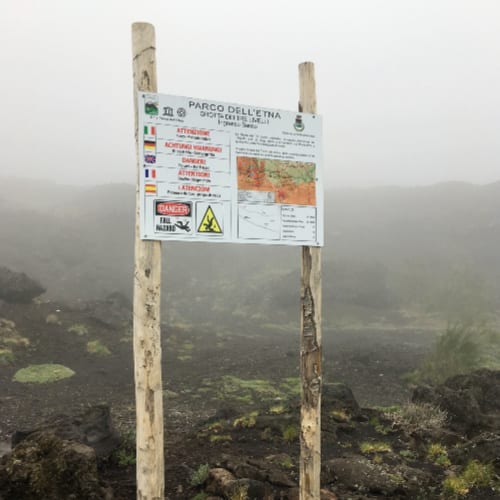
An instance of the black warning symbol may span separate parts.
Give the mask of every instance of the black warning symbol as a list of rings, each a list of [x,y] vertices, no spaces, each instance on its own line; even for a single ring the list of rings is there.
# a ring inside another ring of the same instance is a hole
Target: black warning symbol
[[[222,234],[223,232],[221,226],[217,220],[211,206],[208,206],[197,230],[198,233],[203,233]]]

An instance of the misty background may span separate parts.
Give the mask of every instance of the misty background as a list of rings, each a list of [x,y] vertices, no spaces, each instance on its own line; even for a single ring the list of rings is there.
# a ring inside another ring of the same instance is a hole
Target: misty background
[[[298,63],[308,60],[315,62],[319,111],[324,117],[325,218],[324,283],[324,314],[326,324],[441,322],[469,319],[476,321],[496,318],[500,302],[500,140],[500,31],[500,4],[494,0],[372,1],[281,1],[240,3],[218,0],[211,2],[117,1],[19,0],[0,4],[2,117],[0,124],[0,263],[38,278],[47,288],[48,300],[100,298],[117,290],[131,297],[132,287],[135,161],[132,89],[131,24],[136,21],[153,22],[157,31],[158,92],[290,110],[298,108]],[[164,245],[163,317],[172,322],[238,319],[284,324],[298,323],[300,249],[251,245],[211,245],[170,243]]]
[[[349,189],[331,189],[326,192],[326,242],[323,254],[323,303],[325,327],[355,327],[401,325],[438,329],[447,323],[481,323],[498,321],[500,296],[500,182],[482,186],[463,183],[446,183],[428,187]],[[69,301],[103,299],[108,294],[119,291],[131,299],[133,269],[134,185],[119,184],[93,187],[60,186],[52,182],[24,182],[24,197],[18,197],[18,181],[3,178],[0,184],[0,235],[0,263],[38,278],[48,290],[44,299]],[[163,244],[162,321],[172,324],[208,323],[222,325],[246,324],[281,325],[285,328],[297,327],[300,315],[300,248],[280,246],[168,242]]]
[[[0,126],[2,153],[0,175],[54,180],[62,184],[134,183],[135,177],[131,53],[131,23],[142,20],[156,25],[158,92],[290,110],[298,109],[298,64],[306,60],[315,62],[319,112],[324,118],[324,161],[326,188],[392,185],[425,185],[448,181],[490,183],[499,179],[500,55],[500,4],[495,0],[433,0],[335,1],[258,0],[234,3],[227,0],[176,2],[157,0],[118,0],[70,2],[62,0],[9,0],[1,2],[0,15],[2,120]]]

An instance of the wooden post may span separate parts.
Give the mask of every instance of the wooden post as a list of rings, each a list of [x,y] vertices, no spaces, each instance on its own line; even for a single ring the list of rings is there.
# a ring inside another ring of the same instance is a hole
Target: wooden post
[[[136,413],[136,434],[137,500],[164,500],[164,455],[162,381],[161,369],[160,310],[161,266],[161,241],[141,241],[139,232],[140,206],[139,177],[142,173],[142,163],[139,156],[137,95],[138,91],[157,92],[157,83],[155,53],[155,35],[153,25],[145,23],[133,23],[132,28],[135,128],[137,163],[134,286],[134,314],[133,318]]]
[[[301,349],[300,353],[301,377],[301,423],[300,442],[301,446],[300,455],[300,500],[320,500],[321,444],[321,383],[322,379],[321,316],[321,248],[303,246],[302,251],[301,296]],[[299,65],[299,83],[300,91],[299,112],[316,113],[316,95],[313,63],[306,62]]]

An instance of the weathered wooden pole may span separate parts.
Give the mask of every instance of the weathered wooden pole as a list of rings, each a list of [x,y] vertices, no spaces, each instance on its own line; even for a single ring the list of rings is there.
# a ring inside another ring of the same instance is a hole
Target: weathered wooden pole
[[[301,446],[300,455],[300,500],[320,500],[321,438],[321,384],[322,380],[321,313],[321,248],[304,246],[302,250],[301,295],[301,348],[300,352],[301,378],[301,423],[300,442]],[[316,113],[316,94],[314,72],[314,65],[310,62],[305,62],[299,65],[299,85],[300,89],[299,112]]]
[[[157,82],[155,52],[155,35],[153,25],[145,23],[133,23],[132,31],[135,125],[135,132],[137,159],[135,246],[135,255],[133,317],[136,412],[136,434],[137,500],[164,500],[164,459],[163,414],[161,363],[160,314],[161,263],[161,241],[144,241],[140,239],[139,225],[140,219],[140,176],[143,168],[139,153],[137,95],[138,91],[157,92]]]

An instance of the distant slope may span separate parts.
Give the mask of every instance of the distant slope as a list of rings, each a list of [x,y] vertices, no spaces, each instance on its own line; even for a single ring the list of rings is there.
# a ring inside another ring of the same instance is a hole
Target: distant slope
[[[384,308],[406,302],[438,303],[456,272],[460,275],[456,287],[468,287],[467,280],[482,283],[498,299],[500,292],[500,182],[483,186],[456,183],[410,188],[389,187],[369,189],[331,190],[326,193],[326,245],[323,253],[326,309],[335,301]],[[133,267],[133,241],[135,190],[133,186],[121,184],[91,187],[65,186],[47,182],[0,178],[0,264],[30,273],[48,288],[48,296],[70,298],[100,297],[116,289],[131,295]],[[295,307],[300,269],[300,252],[298,248],[251,245],[186,244],[174,243],[164,245],[165,299],[174,308],[185,308],[201,300],[205,305],[195,308],[202,315],[208,310],[223,310],[236,303],[247,313],[252,310]]]
[[[482,186],[459,183],[449,183],[417,188],[378,188],[366,190],[329,191],[327,202],[327,226],[326,231],[327,245],[340,256],[347,255],[364,259],[380,259],[388,264],[393,259],[420,257],[431,257],[436,259],[449,260],[454,258],[469,259],[476,264],[487,268],[500,263],[499,249],[500,241],[500,182]]]

